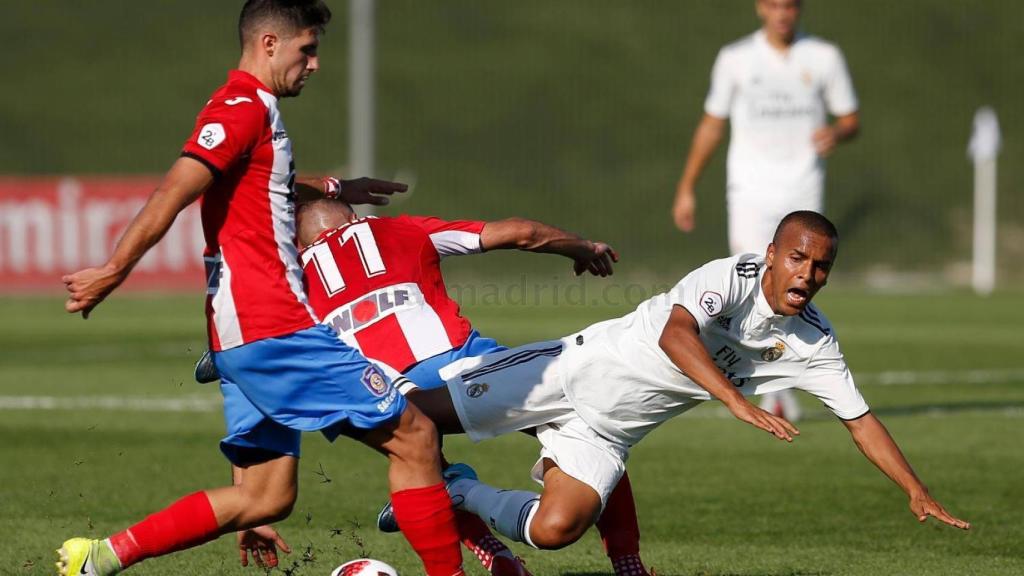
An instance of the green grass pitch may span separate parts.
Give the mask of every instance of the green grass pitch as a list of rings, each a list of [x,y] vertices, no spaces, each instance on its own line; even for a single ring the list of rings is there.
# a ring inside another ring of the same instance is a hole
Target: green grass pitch
[[[719,407],[708,404],[662,427],[636,448],[629,463],[640,514],[643,556],[663,576],[931,575],[944,574],[1010,575],[1024,573],[1024,531],[1018,523],[1024,504],[1024,332],[1024,310],[1016,293],[981,300],[966,295],[884,296],[825,291],[819,303],[833,321],[865,397],[893,433],[933,494],[953,512],[975,523],[967,534],[930,522],[921,527],[908,512],[904,495],[857,452],[844,428],[807,397],[801,438],[788,446],[722,415]],[[86,322],[63,313],[59,299],[6,297],[0,304],[5,329],[0,334],[0,438],[3,446],[0,479],[0,574],[50,574],[56,548],[66,536],[106,536],[190,491],[227,483],[230,473],[216,446],[222,428],[215,389],[190,382],[191,363],[204,347],[200,297],[114,297]],[[312,434],[304,445],[299,499],[293,516],[279,526],[295,551],[282,564],[298,576],[327,575],[339,562],[365,554],[387,560],[406,575],[419,573],[418,562],[401,537],[376,533],[374,515],[386,497],[385,460],[358,444],[342,440],[333,445]],[[466,311],[484,333],[513,344],[554,337],[623,311],[604,307],[481,307]],[[449,458],[471,462],[484,478],[498,485],[531,488],[527,473],[537,452],[533,439],[513,436],[474,446],[460,437],[446,441]],[[238,566],[233,538],[225,537],[201,548],[142,563],[128,573],[197,575],[258,573]],[[534,574],[598,575],[612,572],[592,532],[580,542],[559,552],[541,552],[514,545]],[[101,408],[104,401],[138,398],[183,399],[212,410],[176,412]],[[12,407],[25,399],[66,399],[66,408],[34,409]],[[893,372],[911,376],[917,384],[885,385]],[[468,554],[469,574],[484,574]]]

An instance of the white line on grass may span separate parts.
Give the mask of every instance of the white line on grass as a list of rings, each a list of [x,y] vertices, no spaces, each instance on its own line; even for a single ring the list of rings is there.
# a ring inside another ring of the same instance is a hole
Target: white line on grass
[[[117,411],[156,412],[213,412],[221,410],[222,402],[220,396],[206,395],[194,395],[174,397],[103,396],[25,396],[0,396],[0,410],[64,410],[91,409]],[[894,385],[978,384],[1024,381],[1024,369],[996,370],[924,371],[892,371],[872,373],[859,373],[855,378],[859,384]],[[1024,415],[1024,411],[1018,408],[1007,408],[1005,413],[1018,416]],[[954,411],[948,408],[935,407],[934,414]]]
[[[1019,381],[1024,380],[1024,369],[996,369],[992,370],[965,370],[943,371],[889,371],[873,373],[854,373],[854,379],[861,384],[897,385],[954,384],[982,384]]]
[[[50,411],[90,409],[112,411],[153,412],[205,413],[221,411],[222,403],[220,397],[196,396],[176,398],[162,397],[77,396],[71,397],[35,396],[0,396],[0,410]],[[720,406],[715,406],[711,409],[699,410],[687,414],[687,418],[710,419],[724,419],[734,417],[728,410]],[[927,416],[940,417],[955,413],[970,412],[970,408],[964,408],[941,406],[924,406],[920,413]],[[1006,417],[1024,418],[1024,408],[1014,407],[1008,407],[996,410],[986,410],[987,413],[996,413]]]
[[[67,410],[90,409],[118,411],[157,412],[212,412],[221,410],[222,402],[220,396],[202,396],[168,397],[89,396],[56,397],[52,396],[0,396],[0,410]]]

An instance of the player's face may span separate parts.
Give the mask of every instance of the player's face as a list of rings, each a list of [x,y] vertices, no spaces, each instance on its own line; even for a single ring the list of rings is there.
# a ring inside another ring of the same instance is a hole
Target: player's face
[[[835,239],[803,228],[797,225],[791,225],[784,229],[777,242],[768,247],[766,258],[767,269],[763,286],[766,299],[775,313],[790,316],[798,314],[809,304],[818,291],[826,284],[836,253]]]
[[[319,35],[317,28],[308,28],[291,37],[281,39],[271,58],[276,94],[280,97],[298,96],[310,75],[319,69],[318,55]]]
[[[800,0],[757,0],[756,7],[758,15],[762,21],[766,31],[779,38],[792,38],[799,19],[801,4]]]

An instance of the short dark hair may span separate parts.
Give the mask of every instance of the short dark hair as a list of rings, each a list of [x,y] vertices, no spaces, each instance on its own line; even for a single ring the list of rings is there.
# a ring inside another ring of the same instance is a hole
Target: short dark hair
[[[838,243],[839,236],[835,225],[827,218],[823,215],[813,211],[803,210],[789,213],[780,222],[775,231],[773,238],[773,243],[777,243],[781,234],[785,228],[792,224],[798,224],[803,228],[828,237],[832,238],[835,243]]]
[[[295,32],[309,28],[315,28],[322,33],[332,17],[330,10],[322,0],[247,0],[241,11],[238,28],[240,44],[244,48],[247,39],[256,32],[258,26],[270,21],[285,27],[288,32]]]

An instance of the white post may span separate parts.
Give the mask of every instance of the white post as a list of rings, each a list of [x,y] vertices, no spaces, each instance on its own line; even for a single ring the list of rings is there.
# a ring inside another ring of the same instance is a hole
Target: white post
[[[982,107],[975,114],[972,134],[968,149],[969,154],[973,159],[975,172],[974,183],[974,212],[972,285],[975,292],[980,295],[990,295],[994,289],[996,276],[996,218],[997,208],[996,195],[997,157],[1000,146],[1000,131],[997,116],[991,107]]]
[[[373,177],[375,169],[374,163],[375,133],[374,129],[375,105],[374,59],[375,29],[375,0],[350,0],[349,5],[350,18],[349,99],[349,177]]]

